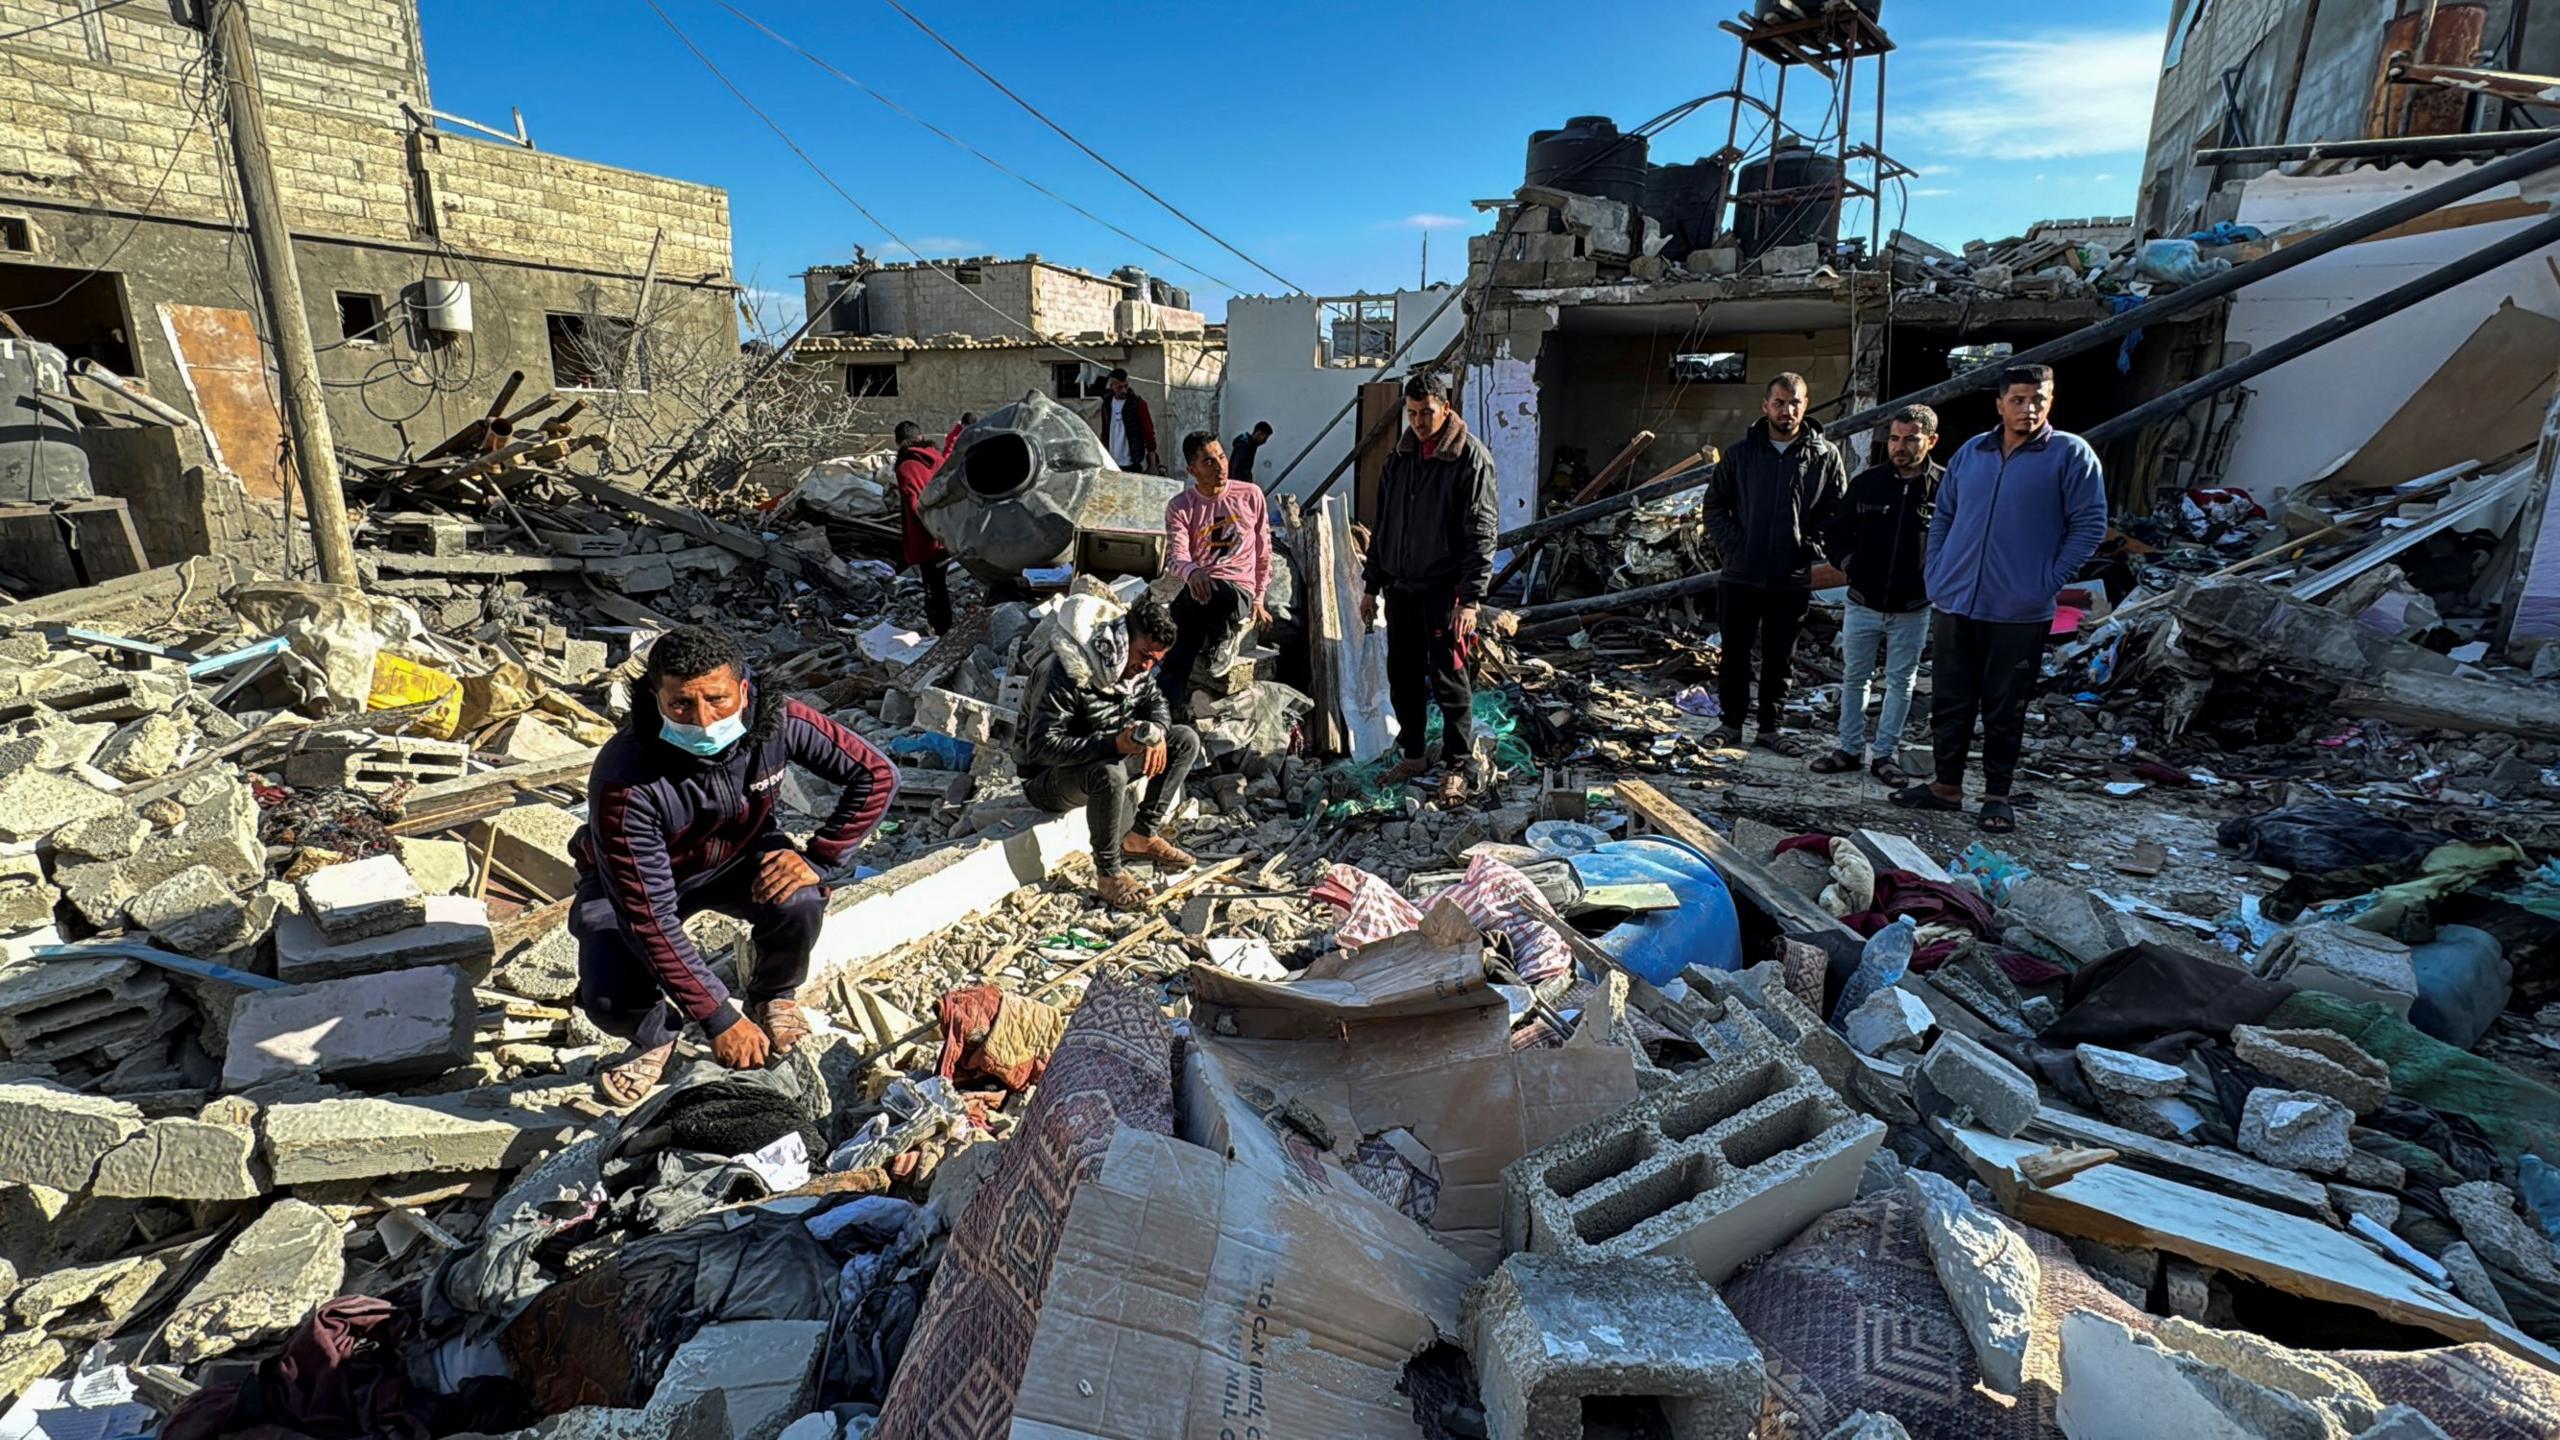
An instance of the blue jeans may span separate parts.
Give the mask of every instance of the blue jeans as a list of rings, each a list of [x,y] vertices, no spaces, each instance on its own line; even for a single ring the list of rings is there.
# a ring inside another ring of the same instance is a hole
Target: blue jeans
[[[1842,626],[1843,687],[1837,746],[1844,753],[1863,760],[1867,757],[1866,709],[1881,654],[1885,690],[1875,749],[1875,758],[1896,759],[1915,687],[1917,667],[1929,633],[1929,610],[1889,614],[1847,601]]]

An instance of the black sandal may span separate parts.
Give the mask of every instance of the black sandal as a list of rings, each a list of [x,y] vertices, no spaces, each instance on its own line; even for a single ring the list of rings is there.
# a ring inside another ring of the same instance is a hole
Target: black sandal
[[[1706,742],[1710,748],[1719,749],[1739,748],[1743,742],[1743,732],[1739,726],[1724,726],[1710,733],[1706,738]]]
[[[1868,767],[1869,773],[1882,783],[1898,788],[1910,784],[1913,777],[1890,758],[1878,757]]]
[[[1801,757],[1804,748],[1800,743],[1780,732],[1764,732],[1757,736],[1754,743],[1759,747],[1788,758]]]
[[[1813,773],[1828,774],[1840,774],[1856,769],[1859,764],[1858,759],[1844,751],[1836,749],[1816,758],[1808,766]]]
[[[1985,800],[1982,805],[1977,827],[1986,833],[2001,834],[2013,833],[2017,828],[2016,816],[2012,802],[2008,800]]]
[[[1962,803],[1939,796],[1928,782],[1922,782],[1897,791],[1890,797],[1893,804],[1905,808],[1924,811],[1957,812],[1963,809]]]

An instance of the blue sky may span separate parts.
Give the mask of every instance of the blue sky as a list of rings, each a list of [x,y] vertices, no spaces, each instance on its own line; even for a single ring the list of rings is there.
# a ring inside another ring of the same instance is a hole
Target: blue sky
[[[1658,0],[1570,10],[1505,0],[1403,13],[1341,2],[1231,7],[1130,1],[1111,7],[966,6],[907,0],[928,24],[1115,162],[1292,284],[1327,294],[1414,284],[1427,232],[1433,280],[1462,277],[1466,236],[1487,227],[1470,203],[1517,186],[1528,132],[1589,112],[1633,124],[1731,80],[1737,45],[1712,20],[1743,8],[1732,0]],[[865,205],[928,256],[1038,253],[1098,271],[1135,262],[1187,286],[1214,317],[1231,291],[1287,290],[1133,190],[993,90],[880,0],[731,0],[748,14],[989,155],[1185,262],[1172,264],[998,172],[758,33],[713,0],[659,0],[677,23]],[[702,67],[641,0],[575,5],[428,0],[421,8],[436,107],[505,129],[510,105],[522,107],[536,144],[549,151],[726,187],[731,199],[737,276],[762,296],[768,322],[797,323],[800,269],[849,258],[857,242],[879,259],[913,258],[838,197]],[[1894,0],[1886,150],[1922,172],[1910,185],[1910,231],[1944,245],[2017,233],[2036,218],[2131,213],[2170,0],[2073,0],[2070,23],[1994,30],[1979,0]],[[1654,160],[1688,160],[1724,143],[1726,109],[1710,105],[1655,142]],[[1828,100],[1818,76],[1800,69],[1789,81],[1788,121],[1814,129]],[[1769,95],[1775,74],[1755,63],[1753,93]]]

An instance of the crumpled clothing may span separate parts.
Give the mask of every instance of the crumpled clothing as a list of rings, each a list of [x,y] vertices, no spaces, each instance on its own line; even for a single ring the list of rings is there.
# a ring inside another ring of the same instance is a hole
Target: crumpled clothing
[[[1931,880],[1897,868],[1876,871],[1872,909],[1844,917],[1844,923],[1862,935],[1872,935],[1896,919],[1908,916],[1919,927],[1943,926],[1987,936],[1996,932],[1996,918],[1991,906],[1977,893],[1967,887]]]
[[[1572,965],[1570,948],[1540,916],[1547,904],[1533,882],[1516,868],[1481,854],[1471,861],[1462,880],[1426,900],[1426,906],[1444,899],[1454,902],[1479,930],[1499,931],[1510,940],[1513,963],[1523,982],[1535,986],[1569,973]],[[1421,927],[1424,909],[1413,904],[1380,877],[1348,865],[1335,864],[1311,894],[1346,911],[1335,938],[1348,951]]]
[[[1835,838],[1817,831],[1788,837],[1780,841],[1772,850],[1772,855],[1782,854],[1801,849],[1829,863]]]
[[[913,1333],[938,1257],[939,1220],[923,1206],[884,1196],[870,1196],[811,1217],[807,1225],[824,1236],[837,1253],[851,1252],[836,1275],[836,1325],[832,1332],[821,1394],[836,1402],[879,1403]]]
[[[1065,1030],[1065,1014],[1038,1000],[1006,992],[989,984],[946,991],[936,1004],[943,1035],[938,1074],[955,1083],[988,1078],[1017,1093],[1037,1083]]]
[[[585,1405],[627,1408],[646,1404],[674,1353],[705,1325],[748,1320],[833,1320],[837,1264],[798,1218],[749,1212],[733,1226],[706,1225],[635,1239],[602,1263],[545,1290],[505,1331],[501,1340],[513,1372],[528,1379],[536,1406],[546,1415]]]
[[[203,1440],[250,1431],[288,1431],[319,1440],[418,1440],[464,1428],[495,1433],[529,1424],[534,1419],[513,1382],[475,1383],[449,1402],[411,1383],[401,1349],[415,1316],[390,1299],[347,1294],[324,1301],[288,1338],[280,1351],[260,1361],[253,1372],[239,1382],[209,1385],[184,1400],[161,1431],[166,1440]]]
[[[2242,859],[2264,863],[2301,874],[2320,875],[2380,864],[2405,871],[2450,838],[2344,801],[2318,801],[2228,820],[2217,828],[2216,842]]]

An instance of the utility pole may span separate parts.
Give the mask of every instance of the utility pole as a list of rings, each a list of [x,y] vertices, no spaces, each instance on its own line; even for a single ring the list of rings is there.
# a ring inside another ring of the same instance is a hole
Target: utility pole
[[[274,170],[263,113],[263,101],[245,0],[211,0],[212,40],[219,59],[230,135],[262,300],[269,322],[295,470],[299,475],[322,579],[349,586],[359,585],[330,424],[303,301],[295,256]]]

